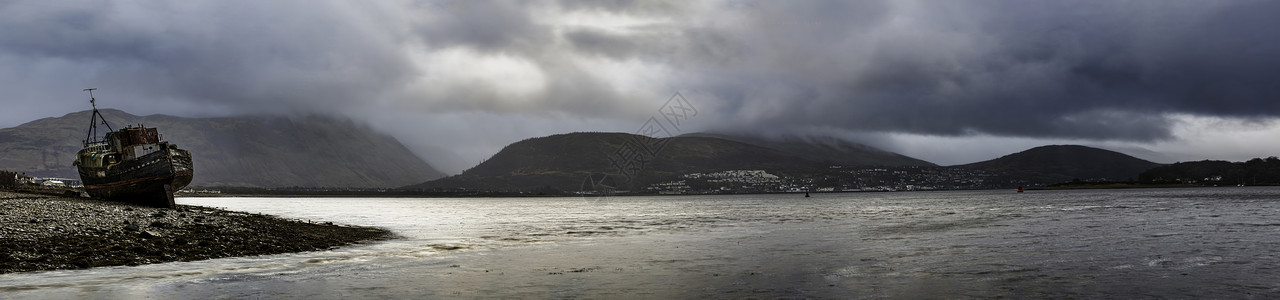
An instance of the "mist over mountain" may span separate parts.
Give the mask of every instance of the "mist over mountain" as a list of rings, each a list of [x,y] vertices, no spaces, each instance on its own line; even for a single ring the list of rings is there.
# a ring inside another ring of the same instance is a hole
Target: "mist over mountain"
[[[317,116],[294,118],[260,116],[215,118],[187,118],[162,115],[137,116],[113,109],[101,109],[106,121],[115,129],[138,124],[158,128],[162,138],[193,152],[195,173],[192,186],[301,187],[395,187],[437,178],[443,175],[403,146],[395,139],[348,120]],[[91,111],[81,111],[60,117],[40,119],[11,128],[0,129],[0,169],[21,172],[36,176],[79,178],[72,163],[87,134]],[[106,132],[105,126],[99,125],[101,134]]]
[[[690,133],[681,137],[704,137],[724,139],[772,149],[796,155],[806,159],[834,165],[855,166],[938,166],[933,163],[861,144],[853,143],[837,138],[822,136],[788,136],[773,140],[755,137],[710,133]]]
[[[101,110],[113,128],[142,124],[159,129],[163,138],[195,153],[196,186],[298,187],[405,187],[413,189],[461,189],[499,191],[524,191],[537,190],[572,192],[590,188],[590,179],[624,190],[677,179],[683,174],[762,169],[777,175],[807,177],[833,172],[829,167],[942,168],[930,162],[834,138],[812,137],[787,137],[771,139],[722,134],[696,133],[661,139],[625,133],[571,133],[532,138],[510,144],[491,157],[455,176],[446,177],[395,139],[348,120],[316,116],[293,118],[260,116],[229,118],[186,118],[161,115],[135,116],[116,109]],[[1078,179],[1089,180],[1126,180],[1160,164],[1112,151],[1076,145],[1040,146],[987,161],[951,167],[986,171],[1012,180],[1050,184]],[[22,172],[35,176],[78,177],[71,163],[85,136],[90,111],[83,111],[55,118],[45,118],[0,131],[0,169]],[[648,145],[651,155],[624,157],[637,145]],[[620,173],[619,164],[631,164],[637,169],[631,174]]]
[[[1140,173],[1161,165],[1156,163],[1113,151],[1076,145],[1051,145],[1037,147],[991,160],[956,166],[966,168],[1002,173],[1012,177],[1039,183],[1059,183],[1075,179],[1088,180],[1102,180],[1119,181],[1137,178]]]

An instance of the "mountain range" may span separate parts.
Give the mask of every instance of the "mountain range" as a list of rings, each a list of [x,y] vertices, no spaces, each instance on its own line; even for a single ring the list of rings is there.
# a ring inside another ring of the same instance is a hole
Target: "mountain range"
[[[588,176],[604,177],[603,174],[614,174],[612,178],[607,179],[611,186],[640,186],[692,172],[710,172],[735,169],[759,169],[798,170],[821,167],[822,163],[779,150],[725,139],[696,136],[686,136],[658,139],[633,134],[592,132],[563,134],[528,139],[508,145],[490,158],[458,175],[407,187],[413,189],[448,189],[457,188],[507,191],[546,188],[561,191],[574,191],[581,189]],[[639,170],[629,177],[618,168],[629,165]]]
[[[932,163],[863,145],[832,139],[791,137],[776,140],[701,133],[661,139],[622,133],[571,133],[528,139],[509,145],[482,163],[458,175],[406,187],[410,189],[442,190],[455,189],[514,191],[538,190],[568,192],[584,190],[596,182],[621,189],[634,189],[661,182],[678,180],[681,175],[736,170],[761,170],[780,175],[814,176],[835,167],[940,168],[965,169],[986,172],[1012,182],[1032,184],[1052,184],[1074,179],[1091,180],[1123,180],[1136,178],[1138,174],[1159,164],[1112,151],[1075,145],[1043,146],[987,161],[951,167],[940,167]],[[633,175],[617,166],[627,164],[628,148],[643,148],[630,145],[663,145],[651,155],[641,155]]]
[[[396,187],[438,178],[443,175],[391,137],[345,119],[315,116],[293,118],[279,117],[187,118],[163,115],[137,116],[113,109],[101,109],[102,115],[113,128],[139,124],[157,128],[163,139],[193,152],[195,175],[192,186],[297,187]],[[44,177],[79,178],[72,163],[86,136],[91,111],[82,111],[58,117],[40,119],[11,128],[0,129],[0,169]]]
[[[420,190],[553,191],[573,193],[599,183],[620,189],[635,189],[657,183],[676,180],[687,174],[745,170],[764,170],[772,174],[796,177],[830,177],[833,168],[856,168],[959,169],[980,171],[1015,183],[1050,184],[1074,180],[1129,180],[1159,164],[1109,150],[1073,145],[1042,146],[987,161],[947,167],[865,145],[832,138],[786,137],[771,139],[711,133],[696,133],[660,139],[625,133],[583,132],[532,138],[510,144],[485,161],[457,175],[445,177],[393,138],[347,120],[315,116],[293,118],[260,116],[225,118],[187,118],[161,115],[137,116],[113,109],[101,110],[108,123],[117,127],[142,124],[159,128],[163,138],[195,153],[195,186],[404,188]],[[71,163],[85,136],[89,110],[54,118],[45,118],[0,131],[0,169],[44,177],[78,177]]]

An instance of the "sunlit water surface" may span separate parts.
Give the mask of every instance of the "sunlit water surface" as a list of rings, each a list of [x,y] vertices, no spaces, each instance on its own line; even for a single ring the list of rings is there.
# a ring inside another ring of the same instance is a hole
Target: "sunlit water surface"
[[[826,298],[1103,297],[1118,298],[1151,297],[1274,298],[1280,296],[1280,188],[1216,188],[1202,189],[1035,191],[1020,194],[1004,191],[815,194],[810,199],[797,195],[749,195],[585,198],[181,198],[177,202],[310,220],[388,228],[401,238],[328,251],[137,266],[0,275],[0,299],[85,298],[623,298]]]

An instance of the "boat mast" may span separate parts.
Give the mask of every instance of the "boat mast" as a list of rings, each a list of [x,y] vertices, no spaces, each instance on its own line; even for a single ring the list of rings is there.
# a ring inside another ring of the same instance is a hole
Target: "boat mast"
[[[101,123],[107,127],[109,131],[114,131],[96,108],[96,101],[92,93],[92,92],[98,88],[87,88],[82,91],[87,91],[91,97],[90,102],[92,107],[91,122],[89,131],[84,143],[86,147],[92,142],[100,142],[97,139],[97,120],[101,118]]]

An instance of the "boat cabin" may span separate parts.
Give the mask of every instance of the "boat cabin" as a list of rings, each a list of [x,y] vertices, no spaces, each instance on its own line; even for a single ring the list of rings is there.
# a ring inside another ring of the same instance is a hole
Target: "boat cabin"
[[[124,160],[132,160],[145,155],[165,149],[160,145],[158,133],[155,128],[140,127],[127,127],[107,134],[106,139],[111,150],[122,155]]]
[[[168,142],[161,142],[156,128],[135,127],[131,126],[107,133],[103,141],[90,143],[80,152],[74,165],[85,167],[108,167],[124,161],[133,160],[151,153],[165,150],[168,146]]]

